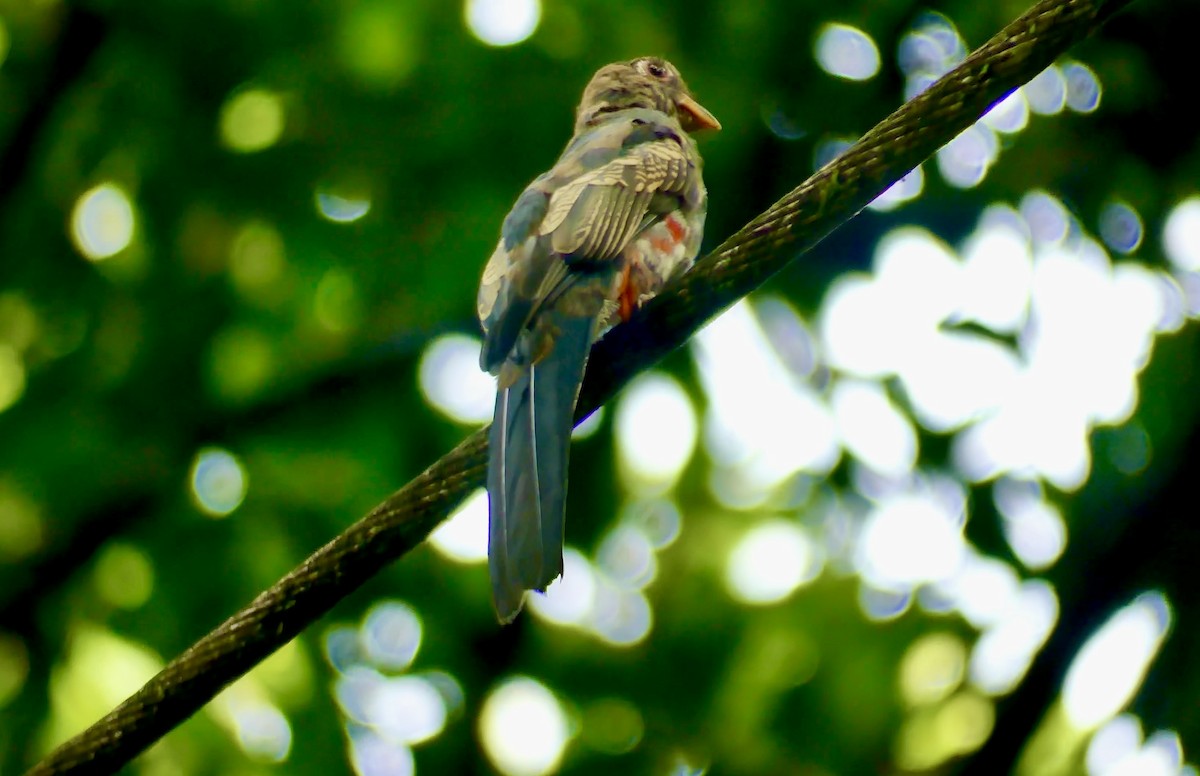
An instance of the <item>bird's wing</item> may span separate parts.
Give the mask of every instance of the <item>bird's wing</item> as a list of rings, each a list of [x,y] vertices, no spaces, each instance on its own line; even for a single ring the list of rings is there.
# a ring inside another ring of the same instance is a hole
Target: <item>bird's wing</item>
[[[690,194],[698,177],[690,142],[671,118],[653,111],[635,111],[573,140],[554,168],[531,184],[506,218],[500,241],[486,268],[478,299],[478,311],[486,333],[481,365],[494,373],[513,352],[522,331],[530,325],[541,309],[560,300],[576,284],[608,269],[635,235]]]

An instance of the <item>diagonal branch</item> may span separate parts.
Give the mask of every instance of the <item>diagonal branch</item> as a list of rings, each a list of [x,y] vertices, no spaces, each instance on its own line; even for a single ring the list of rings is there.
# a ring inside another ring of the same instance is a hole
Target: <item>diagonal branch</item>
[[[636,375],[685,342],[700,327],[852,217],[887,188],[967,127],[1007,94],[1036,75],[1073,44],[1094,31],[1129,0],[1042,0],[968,57],[961,65],[889,116],[844,153],[719,246],[678,283],[649,303],[630,323],[618,327],[595,346],[579,401],[578,418],[592,412]],[[109,715],[38,763],[26,776],[66,773],[112,773],[199,709],[227,685],[291,639],[387,565],[409,551],[486,479],[487,429],[475,433],[181,655]]]

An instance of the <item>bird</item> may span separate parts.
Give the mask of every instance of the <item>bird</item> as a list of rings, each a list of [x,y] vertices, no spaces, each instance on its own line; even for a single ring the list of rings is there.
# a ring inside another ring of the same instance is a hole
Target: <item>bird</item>
[[[501,623],[510,623],[522,609],[526,591],[541,591],[562,574],[567,466],[575,406],[591,345],[606,330],[629,316],[668,282],[689,269],[700,247],[708,200],[696,143],[689,133],[721,128],[719,121],[693,97],[676,67],[660,57],[642,57],[602,66],[589,81],[577,108],[573,135],[553,167],[527,185],[502,223],[500,240],[485,266],[477,298],[477,310],[484,336],[479,366],[497,378],[495,409],[490,431],[487,488],[489,496],[489,568],[496,614]]]

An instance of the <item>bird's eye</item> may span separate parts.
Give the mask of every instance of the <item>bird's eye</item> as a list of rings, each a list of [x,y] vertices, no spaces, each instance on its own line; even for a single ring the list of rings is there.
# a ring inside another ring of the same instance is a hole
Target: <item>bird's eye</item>
[[[666,68],[658,63],[650,62],[647,66],[648,73],[655,78],[664,78],[667,74]]]

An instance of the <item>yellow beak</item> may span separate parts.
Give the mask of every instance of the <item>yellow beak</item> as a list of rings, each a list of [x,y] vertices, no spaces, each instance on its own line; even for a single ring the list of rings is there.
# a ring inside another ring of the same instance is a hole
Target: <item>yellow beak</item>
[[[715,116],[689,95],[684,94],[677,101],[680,124],[688,132],[708,129],[715,130],[721,130],[721,125]]]

